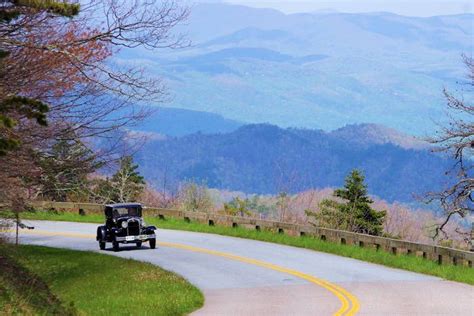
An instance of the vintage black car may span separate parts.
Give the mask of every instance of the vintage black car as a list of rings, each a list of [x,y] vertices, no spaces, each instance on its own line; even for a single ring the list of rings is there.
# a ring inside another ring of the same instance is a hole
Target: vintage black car
[[[141,247],[143,242],[148,242],[151,249],[156,248],[156,243],[155,226],[146,226],[146,225],[142,217],[142,205],[137,203],[122,203],[118,204],[112,204],[106,205],[104,211],[106,219],[105,225],[97,227],[97,239],[100,249],[104,250],[107,242],[111,242],[113,246],[113,251],[118,251],[120,242],[127,244],[134,243],[137,247]]]

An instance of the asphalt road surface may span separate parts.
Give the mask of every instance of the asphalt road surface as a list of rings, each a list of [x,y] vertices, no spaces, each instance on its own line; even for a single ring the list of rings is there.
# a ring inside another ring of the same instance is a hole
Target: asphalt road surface
[[[109,243],[105,251],[100,251],[95,240],[96,224],[37,221],[27,221],[28,225],[35,226],[35,230],[21,230],[21,243],[101,252],[107,254],[149,262],[180,274],[201,289],[205,296],[205,306],[192,315],[383,315],[474,315],[474,287],[467,285],[351,259],[304,249],[256,241],[209,234],[159,229],[157,233],[157,249],[149,249],[147,243],[139,250],[133,246],[121,245],[121,252],[113,252]]]

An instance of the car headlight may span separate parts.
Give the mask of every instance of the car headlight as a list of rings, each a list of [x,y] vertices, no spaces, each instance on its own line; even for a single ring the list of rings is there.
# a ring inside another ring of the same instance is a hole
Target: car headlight
[[[122,228],[124,228],[124,229],[128,227],[128,222],[127,221],[123,221],[121,224]]]

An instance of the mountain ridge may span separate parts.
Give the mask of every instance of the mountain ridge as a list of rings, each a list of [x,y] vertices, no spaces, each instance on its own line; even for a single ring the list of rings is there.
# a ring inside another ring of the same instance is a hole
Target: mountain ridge
[[[355,168],[363,170],[366,174],[370,192],[388,201],[413,202],[414,197],[439,188],[444,182],[443,172],[449,164],[448,160],[425,149],[404,148],[390,142],[380,143],[379,139],[360,142],[350,141],[336,133],[313,130],[289,128],[285,129],[269,124],[252,124],[243,126],[231,132],[218,134],[193,134],[180,137],[174,137],[148,142],[136,157],[141,171],[152,185],[161,188],[164,180],[170,186],[189,180],[207,183],[209,187],[249,193],[274,194],[283,191],[291,193],[313,188],[337,187],[341,185],[349,171]],[[359,135],[363,135],[365,125],[349,128],[363,130]]]
[[[210,112],[238,121],[252,123],[268,122],[284,127],[319,128],[331,131],[349,124],[368,123],[381,124],[414,135],[428,135],[436,129],[434,122],[441,124],[445,121],[443,87],[455,92],[459,80],[465,75],[460,53],[473,51],[472,14],[466,14],[420,18],[389,14],[349,14],[344,13],[287,15],[277,11],[222,4],[193,6],[189,22],[180,29],[188,33],[194,45],[185,49],[163,52],[159,57],[146,51],[123,52],[118,58],[119,62],[145,64],[152,74],[162,77],[169,88],[172,101],[161,106]]]

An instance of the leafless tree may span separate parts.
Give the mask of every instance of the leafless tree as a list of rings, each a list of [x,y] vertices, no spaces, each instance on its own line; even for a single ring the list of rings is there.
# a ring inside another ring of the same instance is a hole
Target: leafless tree
[[[0,21],[0,51],[10,52],[0,65],[0,101],[10,95],[20,95],[49,104],[48,127],[39,127],[15,113],[10,114],[19,122],[13,130],[0,129],[0,134],[4,132],[13,133],[22,143],[23,147],[0,159],[0,179],[21,179],[23,183],[33,184],[42,171],[36,160],[38,155],[47,154],[56,140],[71,140],[71,134],[92,148],[96,148],[99,141],[101,150],[97,156],[105,162],[123,146],[122,137],[117,138],[117,130],[135,123],[147,115],[148,111],[139,102],[158,102],[167,98],[166,90],[161,80],[148,74],[143,66],[131,64],[126,65],[118,63],[111,57],[123,49],[141,48],[150,50],[178,48],[188,44],[181,35],[171,31],[176,25],[187,17],[189,11],[177,1],[140,0],[88,0],[80,2],[80,10],[78,15],[67,17],[22,5],[20,15],[12,21]],[[14,1],[0,1],[0,9],[8,10]],[[103,145],[106,140],[108,147]]]
[[[4,71],[8,80],[0,83],[0,94],[18,93],[45,102],[51,106],[48,117],[56,132],[64,130],[63,137],[71,134],[71,130],[85,137],[91,137],[104,134],[142,118],[148,113],[136,103],[147,101],[153,102],[162,101],[166,96],[166,90],[160,79],[147,74],[143,66],[117,64],[110,57],[122,49],[141,48],[152,50],[182,47],[188,44],[181,35],[172,32],[172,28],[188,16],[188,9],[173,0],[166,1],[152,0],[143,1],[117,0],[88,0],[81,2],[80,13],[76,16],[66,18],[41,11],[24,8],[21,16],[12,23],[0,23],[0,49],[10,52]]]
[[[179,196],[180,206],[183,210],[188,211],[211,212],[214,208],[214,204],[211,196],[209,191],[207,187],[204,183],[199,184],[195,182],[190,181],[183,183],[179,191]]]
[[[466,67],[468,72],[466,81],[462,85],[464,91],[459,95],[455,95],[445,89],[444,92],[447,102],[447,115],[449,119],[449,123],[445,126],[441,126],[440,129],[434,137],[428,139],[435,147],[435,151],[444,152],[448,154],[453,158],[455,162],[452,168],[445,173],[449,176],[448,185],[442,192],[435,192],[427,194],[427,201],[431,202],[435,201],[439,202],[444,212],[444,217],[442,221],[436,225],[434,235],[435,239],[441,234],[448,238],[447,234],[445,230],[446,225],[455,218],[465,218],[469,216],[473,210],[474,169],[474,105],[471,100],[463,99],[467,95],[471,97],[474,92],[474,62],[473,57],[463,56]],[[470,238],[467,234],[465,238]]]

